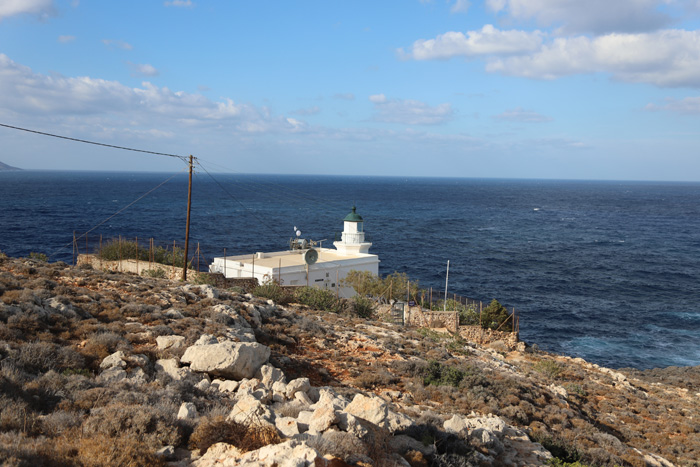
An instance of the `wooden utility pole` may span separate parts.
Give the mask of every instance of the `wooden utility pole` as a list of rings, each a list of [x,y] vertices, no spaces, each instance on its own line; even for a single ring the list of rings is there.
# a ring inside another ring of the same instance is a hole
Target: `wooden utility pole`
[[[184,282],[187,278],[187,269],[188,251],[189,241],[190,219],[191,206],[192,186],[193,162],[193,157],[191,154],[189,157],[189,174],[188,197],[187,211],[186,228],[185,239],[184,258],[184,262],[182,275],[182,279]]]

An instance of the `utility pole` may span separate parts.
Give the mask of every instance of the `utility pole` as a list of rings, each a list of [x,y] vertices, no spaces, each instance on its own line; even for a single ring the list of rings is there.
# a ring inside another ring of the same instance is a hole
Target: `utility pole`
[[[193,157],[191,154],[189,157],[189,174],[188,197],[187,211],[186,226],[185,241],[184,258],[184,262],[182,275],[182,279],[184,282],[187,278],[187,269],[188,251],[189,241],[190,219],[191,206],[192,186],[193,162]]]
[[[449,274],[449,266],[450,262],[448,259],[447,264],[446,278],[445,291],[444,306],[444,310],[442,311],[446,311],[447,299],[448,282]]]

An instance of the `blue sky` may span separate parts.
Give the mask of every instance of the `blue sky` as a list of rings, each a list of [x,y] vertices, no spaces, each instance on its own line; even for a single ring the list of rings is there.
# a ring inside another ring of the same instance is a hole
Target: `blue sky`
[[[700,0],[422,0],[333,2],[323,1],[156,1],[0,0],[0,123],[111,144],[198,157],[209,170],[262,173],[645,180],[700,180]],[[29,169],[133,170],[170,171],[182,169],[180,160],[99,148],[0,128],[0,162]]]

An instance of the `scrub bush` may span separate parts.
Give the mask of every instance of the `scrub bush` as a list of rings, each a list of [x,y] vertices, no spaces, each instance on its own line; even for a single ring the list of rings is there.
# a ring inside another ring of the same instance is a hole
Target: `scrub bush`
[[[494,299],[487,307],[482,310],[481,323],[482,321],[482,327],[486,329],[492,329],[496,330],[500,327],[502,330],[509,331],[512,326],[512,318],[507,309],[496,300]]]

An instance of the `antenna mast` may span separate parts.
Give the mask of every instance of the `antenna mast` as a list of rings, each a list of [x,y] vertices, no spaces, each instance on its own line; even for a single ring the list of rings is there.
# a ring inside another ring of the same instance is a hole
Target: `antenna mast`
[[[193,157],[191,154],[189,157],[189,174],[188,197],[187,211],[186,226],[185,241],[184,258],[184,262],[182,275],[182,279],[184,282],[187,278],[187,267],[188,251],[189,241],[190,219],[191,206],[192,186],[193,162]]]

